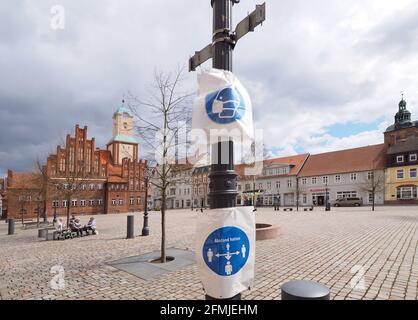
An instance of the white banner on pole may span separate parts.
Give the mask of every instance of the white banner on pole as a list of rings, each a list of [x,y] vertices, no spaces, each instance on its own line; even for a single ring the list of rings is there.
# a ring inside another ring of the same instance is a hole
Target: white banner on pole
[[[196,235],[196,256],[201,278],[206,294],[217,299],[228,299],[252,287],[254,278],[255,252],[255,216],[253,211],[254,207],[238,207],[232,208],[206,210],[198,216]]]
[[[198,76],[198,90],[197,95],[194,101],[192,123],[192,132],[191,132],[194,148],[205,151],[199,152],[198,157],[206,153],[206,147],[217,142],[219,138],[223,141],[228,141],[231,137],[236,145],[241,145],[244,150],[249,149],[254,139],[254,131],[252,105],[250,97],[246,89],[232,72],[218,69],[211,69],[206,71],[202,71]],[[203,161],[200,165],[207,165]],[[203,131],[205,139],[202,138]]]

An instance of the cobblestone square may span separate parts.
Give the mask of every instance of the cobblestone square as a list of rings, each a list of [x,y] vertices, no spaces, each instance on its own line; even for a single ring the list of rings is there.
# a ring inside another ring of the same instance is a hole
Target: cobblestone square
[[[314,212],[275,212],[270,208],[258,209],[257,222],[280,225],[280,235],[278,239],[257,242],[255,287],[242,295],[244,299],[280,299],[280,286],[289,280],[306,279],[321,283],[331,288],[331,299],[399,299],[416,300],[418,283],[418,207],[378,207],[374,213],[367,207],[355,208],[338,208],[326,213],[323,208],[316,208]],[[158,250],[160,246],[160,214],[153,211],[150,215],[151,236],[147,237],[138,236],[131,240],[126,240],[126,214],[97,216],[99,235],[61,241],[46,241],[38,238],[36,229],[22,231],[20,223],[16,223],[16,235],[7,236],[7,225],[2,221],[0,225],[0,299],[204,299],[204,293],[195,264],[164,275],[154,280],[146,281],[111,267],[109,262]],[[194,231],[198,213],[190,210],[172,210],[167,212],[167,247],[194,250]],[[135,233],[139,235],[142,228],[142,214],[136,213],[135,218]],[[86,224],[88,217],[83,215],[81,222]]]

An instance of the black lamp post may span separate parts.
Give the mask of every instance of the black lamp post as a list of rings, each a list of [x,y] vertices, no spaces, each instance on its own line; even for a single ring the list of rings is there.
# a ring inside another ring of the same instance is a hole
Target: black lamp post
[[[148,195],[149,181],[150,177],[154,172],[154,170],[153,169],[150,175],[150,172],[148,170],[148,166],[145,171],[145,195],[144,214],[143,225],[142,232],[142,236],[149,236],[150,230],[149,231],[148,218]]]
[[[196,54],[189,60],[189,67],[190,71],[194,71],[197,67],[207,60],[212,58],[212,64],[213,68],[228,71],[232,71],[232,60],[233,50],[237,41],[247,33],[253,31],[255,27],[262,23],[265,19],[265,5],[257,6],[255,11],[237,25],[235,32],[232,29],[232,5],[240,2],[240,0],[211,0],[211,4],[213,9],[213,16],[212,43]],[[233,152],[234,146],[232,139],[229,141],[218,142],[211,146],[212,150],[212,157],[209,189],[210,209],[231,208],[236,207],[237,189],[237,175],[234,169],[234,156]],[[242,294],[239,294],[229,300],[240,300]],[[215,300],[213,297],[205,296],[209,300]]]

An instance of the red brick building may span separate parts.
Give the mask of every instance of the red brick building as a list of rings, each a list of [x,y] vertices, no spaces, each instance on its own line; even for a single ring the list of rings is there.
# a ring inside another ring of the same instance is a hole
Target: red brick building
[[[129,110],[122,105],[113,115],[113,136],[105,150],[96,147],[95,138],[88,139],[87,127],[81,128],[77,124],[73,136],[67,134],[64,146],[57,146],[56,153],[48,156],[44,171],[48,179],[45,198],[46,202],[45,209],[48,216],[52,216],[55,212],[59,215],[65,216],[69,205],[71,213],[88,215],[93,214],[120,213],[144,210],[145,194],[143,176],[146,162],[138,160],[138,143],[133,136],[133,118]],[[27,208],[22,208],[22,200],[19,204],[19,197],[31,190],[36,189],[36,185],[30,185],[26,179],[28,175],[42,175],[38,173],[16,173],[9,170],[7,191],[8,197],[8,217],[19,218],[22,210],[26,210],[26,218],[35,218],[37,214],[30,202],[24,204]],[[75,190],[73,195],[68,200],[61,190],[70,190],[71,188]]]

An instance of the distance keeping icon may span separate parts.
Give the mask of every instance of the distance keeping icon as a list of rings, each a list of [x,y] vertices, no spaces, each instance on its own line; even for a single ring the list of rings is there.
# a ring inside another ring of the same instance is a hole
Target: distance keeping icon
[[[250,247],[249,240],[245,232],[239,228],[235,227],[223,227],[212,232],[207,238],[203,246],[202,252],[203,258],[206,264],[212,271],[221,276],[231,276],[236,274],[244,267],[247,262],[250,251]]]

